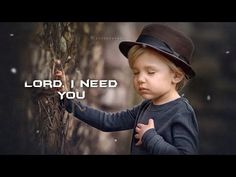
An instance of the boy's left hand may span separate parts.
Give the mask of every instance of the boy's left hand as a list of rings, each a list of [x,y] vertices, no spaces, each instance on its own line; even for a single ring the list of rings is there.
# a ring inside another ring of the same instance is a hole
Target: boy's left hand
[[[141,145],[142,143],[141,139],[142,139],[143,134],[148,130],[154,128],[155,128],[154,125],[154,121],[153,119],[149,119],[148,123],[147,125],[140,123],[138,123],[135,129],[136,132],[135,137],[136,138],[140,140],[135,144],[137,145]]]

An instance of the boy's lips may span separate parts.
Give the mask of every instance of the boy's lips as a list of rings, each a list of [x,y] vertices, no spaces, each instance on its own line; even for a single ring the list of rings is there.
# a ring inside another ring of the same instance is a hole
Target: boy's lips
[[[149,89],[142,87],[141,86],[138,90],[140,91],[138,92],[145,93],[149,92]]]

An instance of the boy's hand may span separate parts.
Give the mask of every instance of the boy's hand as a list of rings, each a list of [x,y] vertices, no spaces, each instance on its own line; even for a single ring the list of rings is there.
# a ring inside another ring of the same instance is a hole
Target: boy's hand
[[[66,91],[66,87],[65,83],[66,85],[65,78],[65,73],[63,71],[57,70],[56,70],[54,74],[54,78],[57,80],[61,80],[62,84],[62,87],[58,88],[56,88],[56,92],[57,91],[63,92]]]
[[[141,145],[142,143],[141,139],[142,139],[143,134],[148,130],[154,128],[155,128],[154,125],[154,121],[153,119],[149,119],[148,123],[147,125],[140,123],[138,123],[135,129],[136,132],[135,137],[136,138],[140,140],[135,144],[137,145]]]

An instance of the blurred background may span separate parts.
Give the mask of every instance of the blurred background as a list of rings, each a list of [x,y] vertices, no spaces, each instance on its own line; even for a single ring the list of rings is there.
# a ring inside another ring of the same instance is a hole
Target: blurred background
[[[125,131],[108,133],[99,131],[75,118],[59,107],[56,95],[47,90],[39,88],[24,88],[24,81],[31,82],[36,79],[52,79],[52,74],[56,67],[64,69],[67,80],[108,79],[116,79],[119,87],[113,88],[86,88],[86,99],[81,102],[104,111],[114,112],[129,108],[140,102],[141,98],[135,93],[132,85],[131,74],[127,61],[119,51],[118,46],[121,41],[126,40],[135,41],[144,26],[150,23],[126,22],[85,22],[23,23],[2,23],[0,25],[1,90],[0,97],[1,102],[0,113],[0,154],[123,154],[130,154],[131,131]],[[236,91],[236,62],[235,57],[236,53],[236,23],[228,22],[187,22],[164,23],[182,31],[192,38],[195,44],[195,51],[192,62],[193,67],[197,74],[180,93],[188,99],[195,110],[199,124],[200,136],[200,154],[236,154],[236,111],[235,107]],[[72,91],[81,91],[77,84]],[[60,60],[61,64],[57,66],[55,60]]]

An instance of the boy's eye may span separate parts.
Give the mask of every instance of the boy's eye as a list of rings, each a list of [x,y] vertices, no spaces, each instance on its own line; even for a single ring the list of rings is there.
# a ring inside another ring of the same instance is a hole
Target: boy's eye
[[[133,72],[133,75],[138,75],[140,73],[138,72]]]
[[[155,74],[155,72],[153,71],[148,71],[148,74]]]

